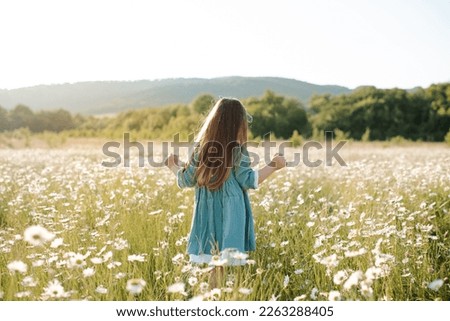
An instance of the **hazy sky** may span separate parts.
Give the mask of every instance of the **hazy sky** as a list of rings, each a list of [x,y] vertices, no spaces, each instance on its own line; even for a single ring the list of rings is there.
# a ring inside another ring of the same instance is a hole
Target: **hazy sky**
[[[209,78],[234,75],[247,76],[275,76],[292,78],[318,84],[336,84],[353,88],[360,85],[374,85],[381,88],[427,86],[432,83],[450,81],[450,0],[327,0],[292,1],[284,0],[265,1],[233,0],[158,0],[57,1],[43,0],[1,0],[0,5],[0,88],[13,88],[43,84],[101,80],[131,80],[188,77]]]

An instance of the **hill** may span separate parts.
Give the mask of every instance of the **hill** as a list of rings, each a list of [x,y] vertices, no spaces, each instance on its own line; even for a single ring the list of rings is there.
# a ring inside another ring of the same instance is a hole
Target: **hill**
[[[70,84],[44,85],[8,90],[0,90],[0,106],[10,109],[19,104],[24,104],[34,110],[48,110],[62,108],[74,113],[91,114],[101,114],[114,113],[129,109],[160,106],[178,103],[189,103],[199,94],[208,93],[218,96],[231,96],[239,98],[246,98],[252,96],[260,96],[269,89],[283,95],[297,98],[306,104],[311,94],[336,94],[347,93],[352,91],[345,87],[330,85],[317,85],[293,79],[270,77],[239,77],[235,76],[209,79],[195,78],[181,78],[157,80],[123,81],[108,81],[82,82]]]

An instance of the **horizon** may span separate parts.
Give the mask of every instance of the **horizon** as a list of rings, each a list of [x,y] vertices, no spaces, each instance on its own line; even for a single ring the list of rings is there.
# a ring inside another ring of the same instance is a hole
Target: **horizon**
[[[450,80],[439,82],[433,82],[426,86],[422,86],[418,85],[406,88],[407,87],[400,87],[396,86],[392,87],[378,87],[374,85],[370,84],[362,84],[355,87],[349,87],[339,84],[320,84],[314,83],[300,79],[292,78],[288,77],[274,76],[251,76],[229,75],[231,76],[207,77],[174,77],[151,79],[136,79],[118,80],[114,79],[108,80],[90,80],[84,81],[84,80],[72,82],[50,83],[44,83],[22,87],[12,88],[0,88],[0,90],[5,91],[10,91],[33,88],[38,87],[53,86],[74,85],[82,83],[93,83],[97,82],[114,83],[127,82],[129,83],[145,81],[153,82],[169,80],[176,80],[180,79],[187,80],[193,79],[210,80],[228,78],[270,78],[292,80],[307,83],[312,85],[325,86],[331,86],[342,87],[348,89],[352,91],[362,87],[375,87],[378,89],[392,89],[396,88],[406,90],[411,90],[417,88],[427,88],[434,84],[440,84],[449,83]]]
[[[330,0],[308,1],[282,0],[278,2],[249,0],[244,2],[236,0],[210,2],[201,0],[184,1],[180,0],[154,1],[137,0],[130,2],[120,0],[94,1],[19,0],[0,4],[0,11],[4,13],[0,26],[3,51],[0,60],[0,89],[13,89],[47,85],[99,81],[130,81],[187,78],[211,79],[236,75],[244,77],[277,77],[297,80],[319,85],[336,85],[351,89],[362,86],[374,86],[381,89],[427,87],[434,83],[450,82],[450,18],[450,2],[443,0],[429,2],[421,0],[395,1],[381,0],[375,3],[370,1],[344,0],[338,2]]]

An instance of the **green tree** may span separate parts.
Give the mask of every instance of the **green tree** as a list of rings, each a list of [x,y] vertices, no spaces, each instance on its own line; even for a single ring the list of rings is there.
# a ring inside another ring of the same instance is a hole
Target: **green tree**
[[[214,105],[215,101],[215,97],[209,94],[203,94],[199,96],[192,102],[192,108],[196,113],[201,114],[206,114],[211,108]]]
[[[8,112],[7,110],[0,106],[0,132],[8,130],[9,126],[8,117]]]
[[[23,105],[17,105],[16,107],[11,110],[9,114],[10,122],[10,129],[16,129],[24,127],[25,128],[30,128],[33,121],[34,115],[33,111],[28,107]]]
[[[291,137],[294,131],[296,130],[303,135],[309,136],[311,133],[311,128],[306,111],[301,102],[296,99],[287,98],[276,94],[271,91],[266,91],[264,95],[261,99],[252,99],[245,102],[248,110],[253,117],[253,122],[251,125],[251,130],[254,136],[262,137],[271,131],[275,136],[275,137],[287,139]]]

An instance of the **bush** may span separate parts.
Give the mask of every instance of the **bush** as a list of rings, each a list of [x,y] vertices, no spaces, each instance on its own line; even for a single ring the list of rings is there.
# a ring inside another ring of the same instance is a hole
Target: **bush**
[[[290,139],[291,143],[292,141],[292,146],[295,147],[301,146],[303,142],[303,137],[299,134],[297,130],[294,130],[294,131]]]
[[[395,144],[400,144],[398,145],[404,144],[408,142],[411,142],[407,139],[406,139],[403,137],[399,135],[391,138],[390,138],[389,142]]]
[[[450,130],[449,130],[446,135],[445,137],[445,141],[450,147]]]

